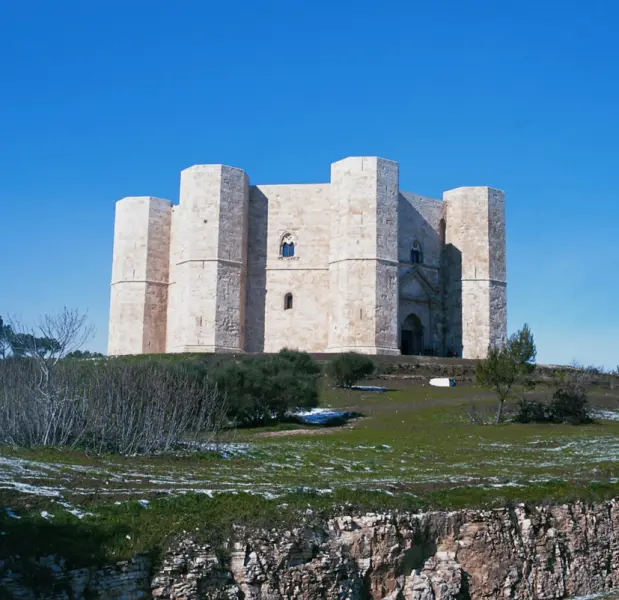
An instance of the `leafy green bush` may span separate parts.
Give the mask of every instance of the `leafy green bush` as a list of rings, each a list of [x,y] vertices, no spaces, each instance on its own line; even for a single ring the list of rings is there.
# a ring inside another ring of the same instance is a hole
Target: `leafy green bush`
[[[519,402],[518,407],[518,411],[514,419],[516,422],[525,423],[537,423],[548,422],[548,416],[546,404],[540,401],[523,398]]]
[[[328,373],[338,386],[343,387],[350,387],[362,379],[371,375],[375,369],[375,363],[366,355],[353,352],[349,352],[338,356],[331,361],[328,366]]]
[[[229,418],[241,425],[254,425],[282,419],[288,412],[303,408],[312,408],[318,405],[318,378],[320,368],[307,353],[299,352],[284,349],[276,355],[245,357],[240,360],[227,360],[214,365],[211,375],[219,390],[226,395]]]
[[[591,420],[588,414],[588,402],[587,395],[584,389],[573,386],[568,386],[555,392],[548,408],[549,420],[556,423],[561,423],[580,424],[590,422]]]
[[[519,410],[515,420],[522,423],[559,423],[582,424],[591,422],[587,394],[585,386],[587,379],[590,375],[590,369],[574,368],[568,371],[560,371],[555,374],[554,386],[555,390],[549,402],[534,400],[521,399],[519,406]]]

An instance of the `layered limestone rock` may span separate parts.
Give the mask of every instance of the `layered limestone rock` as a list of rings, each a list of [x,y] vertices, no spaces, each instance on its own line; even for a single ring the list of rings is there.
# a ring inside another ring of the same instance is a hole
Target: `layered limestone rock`
[[[527,510],[524,506],[489,511],[469,510],[420,514],[368,514],[361,516],[341,516],[325,522],[308,522],[290,530],[257,531],[239,528],[227,548],[216,552],[208,543],[200,543],[188,537],[177,542],[158,562],[153,574],[150,558],[146,556],[101,568],[68,569],[62,558],[42,557],[36,564],[20,565],[18,556],[0,563],[0,598],[47,599],[146,598],[197,600],[303,600],[312,599],[343,600],[482,600],[497,599],[540,600],[570,598],[619,588],[619,502],[611,501],[592,505],[580,503]]]
[[[260,600],[324,598],[337,599],[441,600],[506,598],[531,599],[561,598],[605,591],[619,586],[619,505],[612,501],[591,506],[582,503],[542,508],[529,512],[523,507],[486,511],[439,512],[420,515],[393,514],[337,517],[322,526],[302,527],[288,531],[252,532],[238,530],[238,539],[224,565],[210,546],[184,540],[164,557],[163,565],[153,581],[153,597],[165,599],[195,598]]]

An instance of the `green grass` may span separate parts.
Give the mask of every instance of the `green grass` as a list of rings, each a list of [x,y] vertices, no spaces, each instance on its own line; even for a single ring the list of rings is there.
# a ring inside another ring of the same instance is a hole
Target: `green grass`
[[[567,502],[578,500],[592,502],[618,496],[619,484],[556,481],[542,484],[534,488],[504,488],[498,496],[493,489],[458,487],[423,491],[418,494],[399,494],[389,495],[375,491],[354,491],[342,489],[326,495],[300,491],[289,493],[275,500],[248,494],[223,494],[210,498],[202,494],[192,494],[155,498],[145,507],[133,500],[118,505],[107,503],[93,504],[89,508],[93,515],[79,519],[52,502],[38,499],[36,508],[17,498],[11,499],[19,520],[4,514],[0,517],[0,557],[23,556],[42,556],[60,552],[72,568],[124,559],[145,552],[156,559],[172,539],[188,534],[198,541],[208,542],[220,553],[227,552],[227,541],[233,536],[233,527],[279,528],[324,522],[328,517],[341,513],[365,513],[397,510],[415,512],[435,509],[488,508],[524,502],[529,504]],[[40,516],[44,508],[55,517],[46,519]]]
[[[323,388],[321,405],[360,412],[364,417],[339,428],[323,428],[287,424],[226,432],[222,437],[224,456],[213,449],[189,455],[143,457],[87,456],[83,453],[49,449],[0,451],[0,531],[0,559],[16,552],[35,554],[61,549],[76,561],[121,559],[137,552],[158,552],[168,539],[186,531],[222,546],[234,522],[268,527],[298,522],[301,517],[316,519],[344,510],[418,510],[500,506],[514,502],[562,502],[578,499],[592,501],[619,496],[619,421],[603,421],[584,426],[503,424],[499,426],[472,424],[468,416],[472,402],[483,412],[492,413],[496,401],[490,392],[473,387],[437,388],[390,380],[395,389],[382,393]],[[589,398],[594,406],[619,409],[619,390],[593,389]],[[66,502],[95,514],[79,520],[58,503]],[[23,519],[11,519],[1,508],[10,507]],[[137,499],[151,499],[148,509],[139,505]],[[56,516],[48,520],[41,518],[42,509]],[[17,490],[41,493],[41,486],[50,498]],[[311,506],[312,516],[304,515]]]

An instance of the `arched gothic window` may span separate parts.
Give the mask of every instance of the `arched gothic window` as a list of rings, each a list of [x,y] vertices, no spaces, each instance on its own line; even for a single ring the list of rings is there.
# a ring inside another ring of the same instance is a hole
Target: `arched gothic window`
[[[290,292],[285,295],[284,302],[284,310],[289,310],[293,308],[293,296]]]
[[[412,245],[411,252],[411,263],[415,264],[419,264],[423,263],[423,255],[421,247],[418,241],[414,241]]]
[[[291,234],[287,234],[282,237],[282,240],[280,246],[280,256],[287,258],[294,257],[295,253],[295,246],[293,238]]]

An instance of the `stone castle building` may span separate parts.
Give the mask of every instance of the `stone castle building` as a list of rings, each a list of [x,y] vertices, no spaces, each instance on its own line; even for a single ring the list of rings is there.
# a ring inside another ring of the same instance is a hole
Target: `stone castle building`
[[[244,170],[221,165],[195,165],[181,172],[180,204],[153,197],[127,197],[116,203],[109,336],[109,355],[174,352],[274,352],[286,347],[317,353],[355,351],[370,354],[437,354],[469,358],[484,357],[489,346],[506,340],[506,285],[504,192],[487,187],[462,187],[445,192],[441,201],[400,190],[398,163],[375,157],[350,157],[332,164],[330,183],[289,185],[251,185]]]

